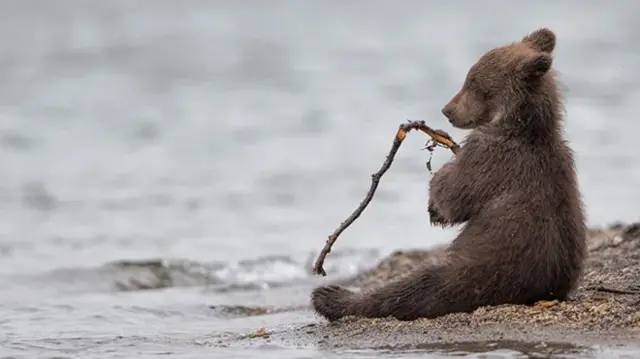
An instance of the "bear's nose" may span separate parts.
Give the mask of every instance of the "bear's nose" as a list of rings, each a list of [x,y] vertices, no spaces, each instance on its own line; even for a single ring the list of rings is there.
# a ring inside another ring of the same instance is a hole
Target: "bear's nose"
[[[442,113],[445,117],[449,118],[451,115],[451,110],[449,106],[446,106],[442,108]]]

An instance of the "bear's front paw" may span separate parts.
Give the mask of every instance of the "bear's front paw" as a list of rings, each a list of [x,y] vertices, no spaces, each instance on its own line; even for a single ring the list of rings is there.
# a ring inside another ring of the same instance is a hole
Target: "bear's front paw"
[[[437,211],[433,203],[433,202],[430,201],[428,207],[429,218],[430,220],[431,225],[447,226],[449,224],[448,223],[444,217]]]
[[[353,293],[350,291],[337,285],[327,285],[329,286],[319,287],[313,290],[311,297],[312,306],[316,313],[324,317],[331,322],[339,319],[344,316],[349,315],[348,310],[348,303]]]

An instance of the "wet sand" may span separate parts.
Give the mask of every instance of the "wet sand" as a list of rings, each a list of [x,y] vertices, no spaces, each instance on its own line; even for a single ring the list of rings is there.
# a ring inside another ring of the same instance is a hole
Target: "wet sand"
[[[569,301],[541,303],[533,306],[505,305],[479,308],[472,313],[456,313],[433,319],[423,319],[405,322],[390,318],[372,319],[348,317],[331,324],[319,318],[313,323],[292,328],[283,326],[220,341],[220,345],[262,346],[266,343],[287,346],[301,347],[402,350],[415,349],[482,351],[492,347],[504,346],[523,352],[535,351],[542,353],[561,352],[567,354],[596,346],[608,348],[620,347],[640,351],[640,222],[629,225],[615,225],[608,228],[592,229],[589,233],[589,255],[581,284]],[[375,268],[341,284],[357,288],[381,284],[425,261],[437,262],[441,248],[429,250],[398,251],[384,260]]]

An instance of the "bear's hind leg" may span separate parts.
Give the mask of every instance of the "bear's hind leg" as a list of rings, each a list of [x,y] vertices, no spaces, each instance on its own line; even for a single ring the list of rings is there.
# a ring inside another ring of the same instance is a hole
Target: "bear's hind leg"
[[[459,299],[465,300],[467,298],[459,298],[459,285],[450,285],[443,274],[445,267],[425,266],[415,270],[407,276],[383,286],[361,293],[354,293],[340,286],[332,285],[317,288],[312,291],[312,304],[315,312],[329,320],[334,321],[348,315],[375,318],[392,316],[401,320],[412,320],[422,317],[432,317],[444,314],[454,308],[460,306]]]

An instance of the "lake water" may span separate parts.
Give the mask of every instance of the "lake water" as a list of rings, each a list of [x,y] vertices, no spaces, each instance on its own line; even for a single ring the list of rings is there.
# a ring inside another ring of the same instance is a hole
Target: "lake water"
[[[487,49],[519,38],[540,26],[550,26],[558,35],[556,66],[566,87],[566,131],[575,151],[590,226],[640,219],[640,158],[637,154],[640,125],[640,3],[632,1],[486,2],[346,1],[60,0],[3,0],[0,4],[0,318],[0,355],[20,357],[146,358],[161,354],[171,357],[278,358],[318,358],[333,355],[317,349],[270,348],[261,351],[215,348],[208,340],[226,332],[248,332],[262,326],[308,323],[319,320],[306,310],[246,318],[233,318],[209,307],[224,305],[306,306],[310,289],[324,280],[309,275],[309,267],[327,236],[356,207],[369,187],[369,176],[382,164],[398,125],[408,119],[423,119],[461,139],[465,132],[451,129],[439,111],[460,86],[469,66]],[[395,249],[425,247],[451,240],[456,229],[429,228],[426,210],[428,177],[424,135],[410,134],[366,212],[342,235],[327,263],[328,280],[356,273]],[[425,357],[419,353],[348,352],[338,357]],[[451,156],[444,149],[434,153],[435,169]]]

